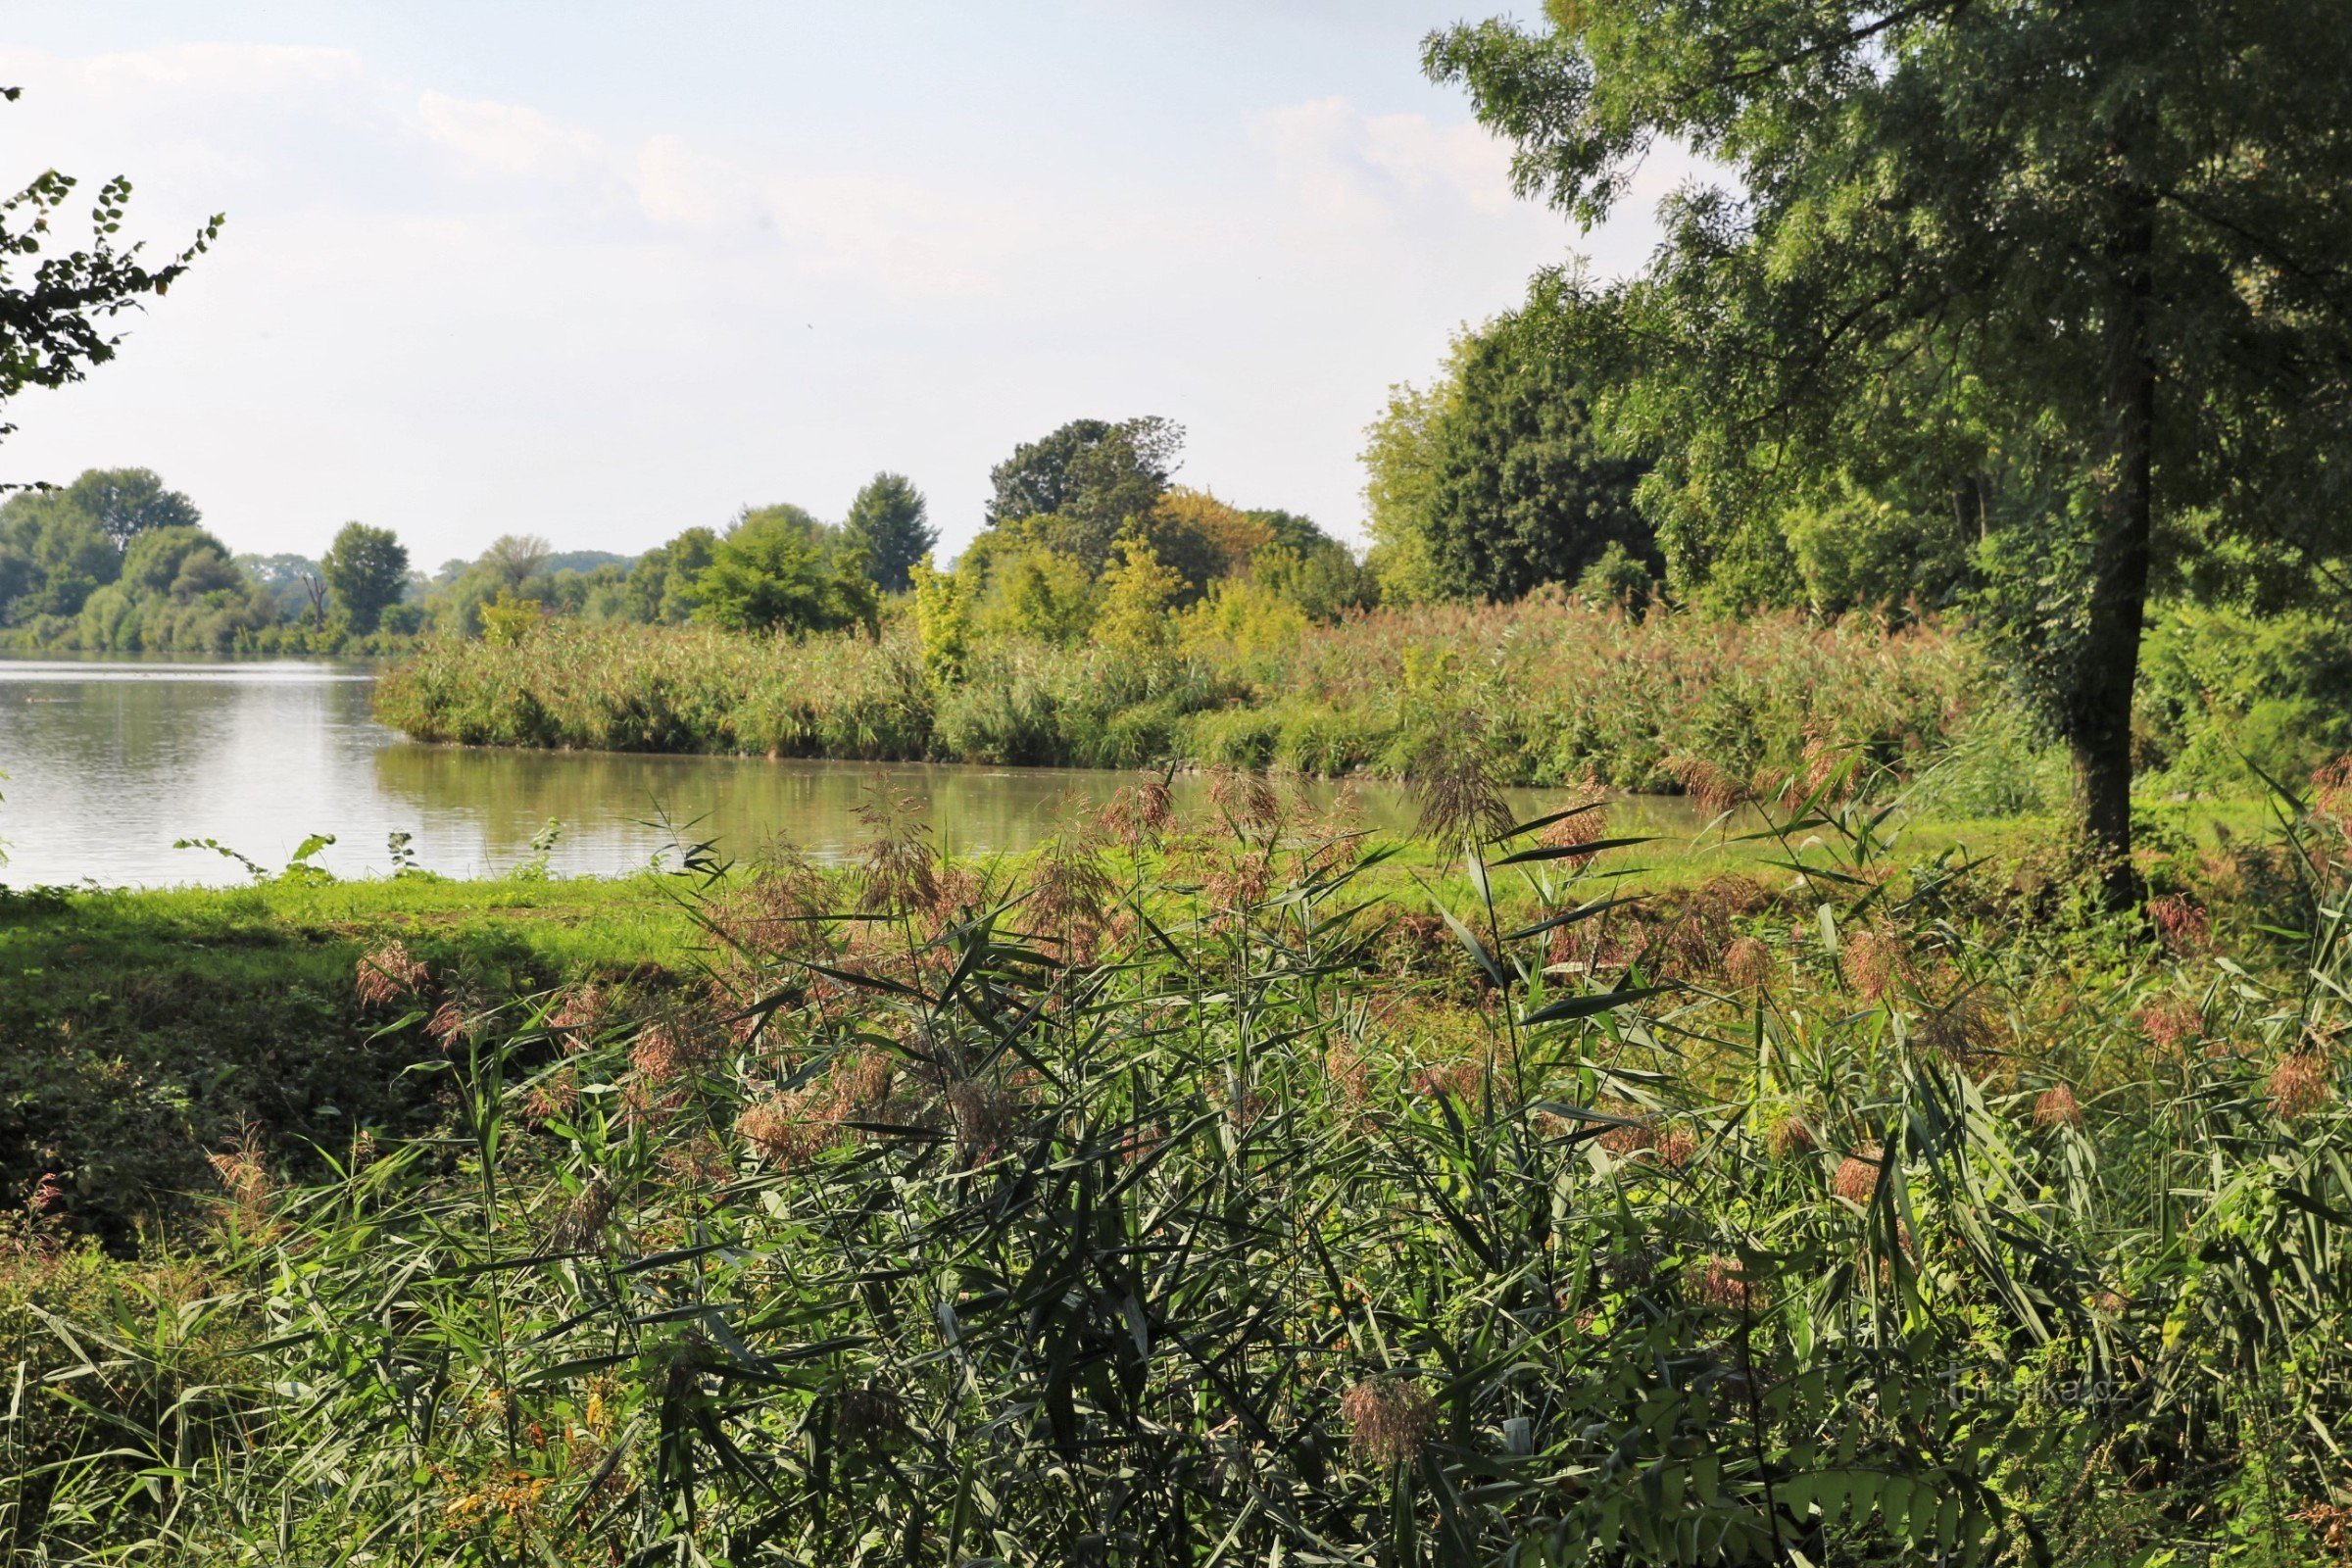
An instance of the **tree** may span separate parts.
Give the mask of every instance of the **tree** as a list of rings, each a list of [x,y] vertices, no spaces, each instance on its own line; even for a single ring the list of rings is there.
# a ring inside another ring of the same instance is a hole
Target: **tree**
[[[820,525],[798,507],[779,506],[748,512],[713,546],[710,562],[696,581],[697,618],[733,630],[823,631],[862,624],[871,631],[877,623],[878,608],[872,586],[864,576],[861,557],[846,552],[839,558],[826,548]]]
[[[884,592],[904,592],[911,585],[911,568],[930,552],[939,534],[928,522],[925,497],[903,475],[880,471],[855,496],[842,529],[845,545],[864,551],[868,577]]]
[[[1011,457],[992,470],[993,495],[987,511],[992,530],[1029,524],[1023,542],[1038,544],[1080,561],[1093,575],[1109,564],[1115,542],[1132,521],[1150,516],[1168,490],[1185,436],[1181,426],[1164,418],[1152,416],[1111,423],[1097,419],[1073,420],[1038,442],[1020,445]]]
[[[384,611],[401,599],[407,583],[410,557],[391,529],[372,527],[355,520],[342,526],[320,564],[320,575],[354,632],[363,635],[375,631]]]
[[[1469,342],[1458,337],[1445,371],[1425,388],[1402,382],[1391,387],[1387,408],[1365,430],[1365,444],[1359,456],[1365,474],[1366,527],[1372,543],[1366,559],[1384,600],[1406,605],[1444,598],[1433,547],[1440,431],[1458,395],[1460,364]]]
[[[61,228],[56,217],[77,184],[74,177],[50,170],[0,203],[0,405],[28,386],[57,387],[84,378],[88,368],[113,358],[121,340],[106,324],[149,296],[161,297],[217,236],[223,220],[216,214],[187,248],[162,267],[150,270],[140,262],[141,243],[120,246],[116,240],[130,195],[130,181],[118,175],[101,187],[90,214],[91,237],[82,249],[42,254]],[[0,88],[0,100],[14,102],[22,95],[19,87]],[[13,431],[14,425],[0,422],[0,437]]]
[[[0,543],[14,564],[10,572],[15,588],[4,611],[9,621],[18,623],[36,615],[76,615],[91,592],[114,581],[121,571],[122,555],[94,521],[55,490],[19,492],[0,507]]]
[[[544,537],[533,534],[504,534],[493,540],[476,563],[486,570],[508,591],[518,590],[529,579],[544,569],[553,555],[553,547]]]
[[[1027,517],[1060,513],[1077,489],[1069,471],[1073,461],[1111,433],[1111,422],[1093,417],[1071,420],[1039,441],[1019,444],[1010,457],[991,469],[992,495],[986,510],[986,520],[992,526]]]
[[[229,563],[224,545],[209,532],[194,526],[176,525],[146,530],[137,535],[124,553],[117,583],[130,594],[187,600],[213,591],[245,586],[243,577]]]
[[[1624,301],[1653,361],[1624,396],[1624,430],[1678,440],[1644,494],[1680,570],[1797,487],[1842,472],[1862,485],[1940,486],[1978,545],[1987,617],[2070,742],[2110,902],[2132,900],[2131,720],[2144,606],[2152,581],[2195,582],[2220,539],[2249,542],[2247,570],[2279,594],[2345,589],[2352,413],[2352,79],[2316,41],[2341,32],[2339,1],[1918,0],[1582,0],[1539,33],[1494,21],[1432,35],[1424,64],[1468,88],[1482,121],[1515,142],[1514,181],[1590,223],[1607,216],[1643,154],[1661,140],[1684,142],[1730,173],[1726,187],[1684,189],[1665,203],[1663,244]]]
[[[718,536],[711,528],[695,525],[641,557],[630,569],[624,584],[623,601],[630,619],[655,624],[682,624],[691,618],[694,609],[694,585],[710,561]]]
[[[88,469],[61,491],[61,498],[90,518],[119,550],[124,550],[140,532],[157,528],[201,526],[201,514],[185,494],[167,489],[158,475],[147,468]]]
[[[1469,339],[1458,363],[1458,387],[1436,424],[1427,521],[1433,578],[1446,597],[1510,600],[1544,583],[1573,584],[1612,545],[1640,559],[1655,556],[1653,531],[1634,506],[1634,491],[1647,465],[1604,452],[1590,416],[1595,378],[1590,368],[1602,356],[1592,316],[1598,306],[1571,280],[1549,274],[1539,278],[1525,307],[1499,318]]]
[[[1646,465],[1607,451],[1591,410],[1615,346],[1598,318],[1604,305],[1572,277],[1545,273],[1535,280],[1524,306],[1455,339],[1442,383],[1429,389],[1394,388],[1386,416],[1372,426],[1364,456],[1377,573],[1400,599],[1515,599],[1543,583],[1574,583],[1610,546],[1647,561],[1656,555],[1652,530],[1636,507],[1633,494]]]

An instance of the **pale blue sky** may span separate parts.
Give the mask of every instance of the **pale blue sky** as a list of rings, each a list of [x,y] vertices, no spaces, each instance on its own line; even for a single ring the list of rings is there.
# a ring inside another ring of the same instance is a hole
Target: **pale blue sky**
[[[146,464],[191,494],[234,548],[314,552],[349,516],[395,526],[427,566],[508,530],[542,532],[564,547],[632,551],[747,504],[788,499],[834,517],[875,468],[900,468],[925,489],[951,548],[976,528],[990,465],[1069,416],[1164,414],[1192,432],[1184,477],[1243,505],[1290,506],[1349,536],[1360,526],[1359,436],[1393,381],[1425,377],[1455,327],[1511,304],[1531,270],[1584,250],[1606,272],[1640,260],[1646,224],[1588,237],[1508,194],[1503,152],[1416,69],[1419,37],[1454,12],[1394,2],[1076,0],[1063,4],[110,4],[16,2],[0,71],[25,97],[0,113],[0,178],[14,187],[43,167],[135,179],[134,231],[168,244],[215,208],[230,216],[221,243],[84,386],[19,398],[0,475],[65,479],[84,466]]]

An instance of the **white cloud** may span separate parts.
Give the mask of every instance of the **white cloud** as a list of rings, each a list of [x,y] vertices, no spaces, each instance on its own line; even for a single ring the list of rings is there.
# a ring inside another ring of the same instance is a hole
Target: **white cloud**
[[[585,130],[565,126],[538,112],[522,106],[486,101],[458,99],[427,88],[417,98],[416,117],[427,138],[473,163],[500,173],[571,178],[603,167],[607,161],[598,138]]]
[[[1435,203],[1492,215],[1509,211],[1508,150],[1473,121],[1442,125],[1419,114],[1366,115],[1345,98],[1331,97],[1275,108],[1252,119],[1252,140],[1271,157],[1276,175],[1320,214],[1355,220],[1403,219]]]

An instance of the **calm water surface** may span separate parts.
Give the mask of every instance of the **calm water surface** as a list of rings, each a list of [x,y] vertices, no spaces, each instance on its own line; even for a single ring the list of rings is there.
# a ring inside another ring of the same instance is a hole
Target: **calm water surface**
[[[880,780],[920,800],[941,846],[960,852],[1025,849],[1053,830],[1059,809],[1098,806],[1130,776],[1097,771],[504,751],[413,744],[371,718],[366,668],[318,662],[165,662],[0,659],[0,838],[8,856],[0,880],[18,886],[93,880],[105,886],[240,882],[242,867],[208,851],[172,849],[174,840],[213,838],[274,869],[313,832],[337,838],[318,861],[343,876],[388,871],[387,835],[407,831],[420,865],[457,876],[501,871],[532,858],[531,842],[553,818],[563,826],[549,864],[559,873],[615,875],[642,867],[674,837],[657,821],[662,814],[738,856],[780,834],[820,859],[854,855],[865,832],[855,812]],[[1626,801],[1611,815],[1616,831],[1694,832],[1696,814],[1678,801]],[[1409,827],[1413,808],[1396,786],[1358,788],[1366,826]],[[1179,809],[1205,808],[1205,784],[1178,779]],[[1530,814],[1557,796],[1514,792]],[[1318,784],[1309,793],[1327,802],[1338,787]]]

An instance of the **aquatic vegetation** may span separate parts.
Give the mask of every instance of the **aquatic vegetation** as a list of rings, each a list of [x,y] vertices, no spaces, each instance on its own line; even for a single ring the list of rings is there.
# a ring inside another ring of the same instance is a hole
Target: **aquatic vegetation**
[[[551,620],[514,643],[429,643],[388,672],[376,694],[380,716],[417,738],[481,744],[1130,767],[1167,760],[1335,775],[1362,772],[1400,777],[1473,713],[1492,717],[1482,742],[1501,782],[1681,791],[1697,770],[1740,783],[1791,769],[1824,745],[1863,746],[1879,763],[1910,772],[1967,731],[1996,694],[1971,655],[1946,631],[1818,625],[1788,613],[1721,621],[1658,612],[1642,618],[1545,592],[1509,606],[1431,607],[1358,613],[1271,642],[1200,638],[1185,649],[1119,650],[1003,637],[962,646],[948,676],[902,615],[875,637],[747,638],[703,627],[604,627]]]

